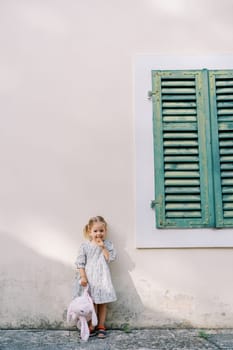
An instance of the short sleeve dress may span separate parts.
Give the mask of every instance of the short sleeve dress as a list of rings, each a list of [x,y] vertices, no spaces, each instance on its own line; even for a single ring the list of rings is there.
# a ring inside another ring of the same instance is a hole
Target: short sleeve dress
[[[115,290],[112,283],[110,271],[109,266],[109,262],[114,261],[116,257],[116,252],[111,241],[105,240],[104,242],[105,246],[109,253],[109,260],[107,261],[102,252],[102,248],[95,244],[90,241],[87,241],[81,244],[77,258],[75,263],[78,269],[83,267],[85,270],[89,286],[91,296],[95,304],[101,304],[116,301],[116,295]],[[77,273],[73,297],[81,295],[83,291],[83,287],[79,283],[79,278],[81,277]]]

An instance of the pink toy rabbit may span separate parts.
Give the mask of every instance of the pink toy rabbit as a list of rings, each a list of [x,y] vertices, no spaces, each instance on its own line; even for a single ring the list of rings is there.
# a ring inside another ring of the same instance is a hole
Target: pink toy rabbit
[[[67,313],[67,322],[71,323],[71,322],[75,323],[77,327],[81,332],[80,331],[81,338],[82,340],[87,341],[89,337],[90,333],[89,327],[88,326],[88,322],[91,321],[92,325],[95,326],[97,325],[97,318],[93,302],[88,292],[88,285],[84,290],[84,291],[83,295],[72,300],[68,308]]]

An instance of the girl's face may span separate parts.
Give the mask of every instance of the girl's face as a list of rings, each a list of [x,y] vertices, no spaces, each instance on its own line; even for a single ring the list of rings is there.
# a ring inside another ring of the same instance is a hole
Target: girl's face
[[[104,240],[106,236],[106,229],[104,224],[102,223],[94,223],[92,227],[91,228],[89,235],[90,235],[91,240],[94,240],[99,239]]]

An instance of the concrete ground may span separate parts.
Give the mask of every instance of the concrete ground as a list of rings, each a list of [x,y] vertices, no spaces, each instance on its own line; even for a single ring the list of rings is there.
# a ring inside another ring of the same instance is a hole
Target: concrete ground
[[[86,342],[80,341],[78,331],[54,330],[0,330],[0,350],[57,350],[61,349],[66,350],[80,350],[84,349],[97,350],[128,350],[132,349],[143,350],[155,349],[166,350],[202,350],[207,349],[211,350],[218,349],[224,349],[233,350],[233,329],[211,330],[189,329],[153,329],[131,330],[109,330],[106,339],[99,339],[95,337],[91,338]]]

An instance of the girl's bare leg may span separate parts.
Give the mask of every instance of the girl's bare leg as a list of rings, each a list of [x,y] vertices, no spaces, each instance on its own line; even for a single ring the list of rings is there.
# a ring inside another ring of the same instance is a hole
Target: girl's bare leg
[[[107,313],[107,304],[99,304],[98,307],[98,325],[99,327],[103,327],[105,326],[105,322]]]
[[[107,312],[107,304],[98,304],[98,338],[105,338],[106,336],[105,323]]]

